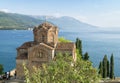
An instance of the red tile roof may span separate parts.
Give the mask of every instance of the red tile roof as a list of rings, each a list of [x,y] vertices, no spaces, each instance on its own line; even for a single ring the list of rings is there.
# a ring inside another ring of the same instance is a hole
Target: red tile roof
[[[56,47],[56,50],[73,50],[74,48],[74,43],[70,42],[71,43],[58,43]]]
[[[16,57],[16,59],[28,59],[28,55],[25,53],[23,54],[22,54]]]
[[[33,45],[35,45],[35,42],[31,41],[30,42],[26,42],[16,49],[26,49],[32,46]]]
[[[50,49],[54,49],[54,48],[46,44],[42,43],[39,44],[42,45]]]

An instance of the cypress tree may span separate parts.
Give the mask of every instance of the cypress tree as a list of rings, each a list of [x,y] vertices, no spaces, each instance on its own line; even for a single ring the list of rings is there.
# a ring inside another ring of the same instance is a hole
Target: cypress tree
[[[110,78],[113,79],[114,77],[114,58],[112,53],[110,60]]]
[[[79,38],[79,52],[82,57],[82,42]]]
[[[79,45],[78,47],[79,43],[78,40],[79,42],[79,38],[76,38],[76,42],[75,42],[77,50],[78,48],[79,50]]]
[[[109,70],[110,72],[109,67],[109,60],[107,60],[107,77],[109,77]]]
[[[107,76],[107,55],[105,55],[103,59],[103,78],[106,78]]]
[[[82,57],[83,59],[82,52],[82,41],[78,38],[76,38],[76,44],[75,42],[76,46],[77,50],[78,48],[79,53]]]
[[[84,55],[83,59],[85,60],[89,60],[89,56],[87,51]]]
[[[99,73],[102,77],[103,75],[103,66],[102,62],[100,62],[99,67]]]

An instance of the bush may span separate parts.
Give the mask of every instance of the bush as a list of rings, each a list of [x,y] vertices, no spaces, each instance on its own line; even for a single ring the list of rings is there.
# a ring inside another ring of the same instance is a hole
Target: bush
[[[91,83],[95,82],[93,83],[99,83],[97,82],[98,80],[98,76],[97,71],[94,67],[93,69],[91,62],[82,60],[81,58],[77,58],[76,62],[73,61],[72,56],[68,56],[67,54],[63,56],[62,54],[58,54],[51,62],[47,64],[43,64],[41,68],[32,67],[34,72],[30,74],[30,71],[26,68],[25,64],[24,67],[25,71],[26,83]]]
[[[61,42],[66,43],[71,42],[71,41],[64,38],[65,37],[61,37],[58,39],[60,43]]]
[[[4,71],[3,65],[0,64],[0,75],[3,74],[3,69]]]

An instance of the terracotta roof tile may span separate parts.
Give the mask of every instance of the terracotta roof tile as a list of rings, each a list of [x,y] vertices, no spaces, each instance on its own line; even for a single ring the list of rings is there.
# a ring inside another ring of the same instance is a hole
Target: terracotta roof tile
[[[23,53],[25,54],[22,54],[16,57],[16,59],[28,59],[28,57],[27,53]]]
[[[35,45],[35,42],[31,41],[30,42],[26,42],[16,49],[26,49],[32,46],[33,45]]]
[[[39,44],[42,45],[50,49],[54,49],[54,48],[46,44],[42,43]]]
[[[71,43],[58,43],[56,47],[56,50],[70,50],[74,49],[74,43],[70,42]]]

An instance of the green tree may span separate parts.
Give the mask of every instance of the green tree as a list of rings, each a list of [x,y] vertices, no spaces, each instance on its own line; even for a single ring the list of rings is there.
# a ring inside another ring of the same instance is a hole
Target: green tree
[[[113,54],[111,54],[110,63],[110,78],[113,79],[114,77],[114,59]]]
[[[88,52],[86,52],[83,57],[84,60],[89,60],[89,57]]]
[[[102,77],[103,75],[103,64],[104,63],[100,62],[99,67],[99,73]]]
[[[107,63],[108,59],[107,61],[107,55],[105,55],[103,59],[103,78],[106,78],[107,76]]]
[[[82,41],[78,38],[76,38],[76,43],[75,41],[76,47],[77,50],[78,48],[79,53],[83,59],[82,54]]]
[[[74,62],[72,56],[67,55],[67,53],[64,57],[62,54],[58,54],[51,62],[47,64],[43,64],[41,68],[40,69],[35,67],[33,67],[33,70],[34,72],[30,74],[28,69],[24,66],[25,71],[26,83],[91,83],[95,82],[93,83],[98,83],[98,76],[97,71],[94,67],[93,69],[91,62],[82,60],[81,58],[77,58],[76,62]]]
[[[76,42],[75,42],[77,50],[79,47],[79,38],[76,38]]]
[[[109,68],[110,70],[109,65],[109,60],[107,60],[107,77],[111,76],[110,75],[110,73],[108,72],[110,72]]]
[[[4,71],[3,65],[0,64],[0,74],[3,74],[3,69]]]

